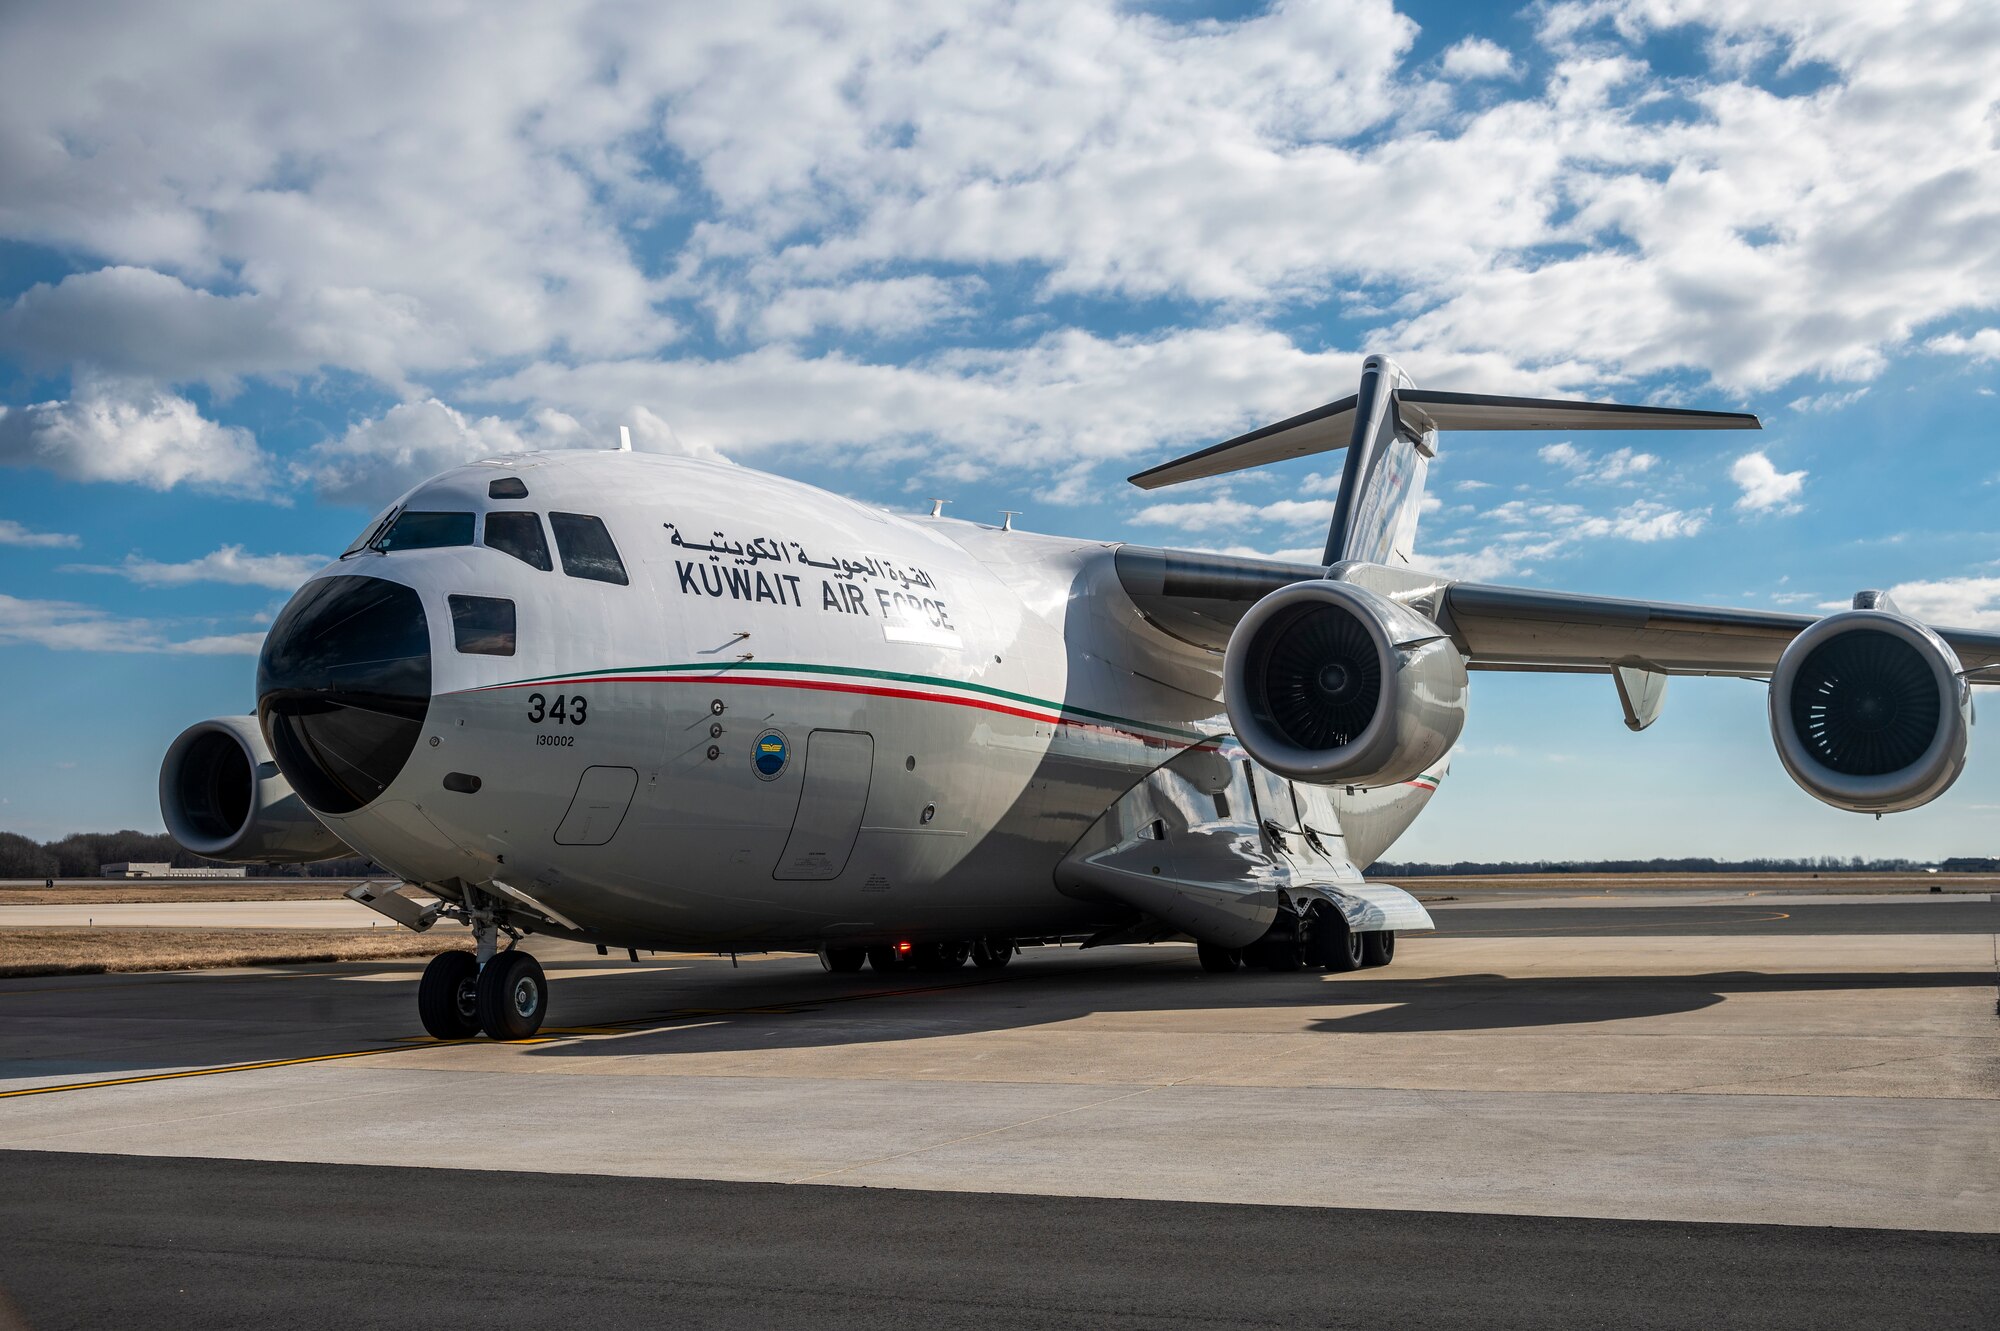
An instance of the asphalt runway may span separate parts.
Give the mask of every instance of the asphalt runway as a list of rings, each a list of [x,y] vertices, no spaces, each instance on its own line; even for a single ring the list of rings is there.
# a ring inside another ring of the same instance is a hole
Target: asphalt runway
[[[414,962],[0,980],[0,1276],[26,1325],[409,1323],[447,1318],[513,1326],[560,1316],[687,1325],[1671,1325],[1991,1325],[2000,1271],[2000,1031],[1992,901],[1708,895],[1692,901],[1533,899],[1440,905],[1441,934],[1406,936],[1393,967],[1350,975],[1202,974],[1188,946],[1029,950],[1000,974],[827,976],[807,957],[605,959],[578,945],[534,944],[552,979],[551,1024],[534,1043],[431,1042],[414,1019]]]
[[[22,1323],[41,1328],[152,1326],[346,1328],[358,1325],[537,1327],[568,1320],[598,1326],[882,1328],[1115,1328],[1202,1327],[1659,1328],[1990,1327],[2000,1314],[2000,1244],[1983,1235],[1594,1221],[1326,1208],[1313,1209],[350,1166],[0,1152],[10,1188],[0,1195],[0,1274]]]

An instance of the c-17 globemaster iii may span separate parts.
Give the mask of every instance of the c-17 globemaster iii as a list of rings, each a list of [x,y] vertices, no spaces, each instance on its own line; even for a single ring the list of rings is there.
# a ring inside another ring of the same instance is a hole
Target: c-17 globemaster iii
[[[750,468],[618,450],[513,455],[447,470],[405,494],[295,594],[271,627],[258,665],[256,715],[201,721],[173,741],[159,779],[166,826],[191,852],[271,864],[361,853],[399,877],[349,894],[414,929],[447,917],[470,925],[476,949],[441,952],[418,987],[423,1025],[438,1038],[531,1036],[547,1013],[547,982],[521,940],[537,933],[613,948],[816,952],[831,971],[1003,967],[1023,944],[1194,939],[1202,967],[1351,970],[1390,962],[1397,933],[1432,926],[1413,896],[1363,877],[1438,788],[1465,720],[1471,670],[1554,671],[1606,676],[1633,730],[1655,720],[1673,674],[1768,679],[1771,728],[1782,765],[1805,791],[1841,809],[1880,814],[1923,805],[1948,790],[1966,762],[1973,682],[2000,682],[2000,634],[1929,628],[1874,591],[1825,618],[1599,598],[1452,581],[1411,565],[1426,470],[1444,430],[1757,429],[1752,415],[1418,390],[1391,360],[1369,357],[1355,395],[1134,476],[1147,489],[1345,447],[1343,474],[1322,563],[1313,566],[1049,536],[946,518],[901,516]]]

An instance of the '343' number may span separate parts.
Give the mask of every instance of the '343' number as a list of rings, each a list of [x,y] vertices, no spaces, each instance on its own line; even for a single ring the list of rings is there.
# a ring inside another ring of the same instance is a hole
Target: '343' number
[[[587,718],[587,699],[582,695],[556,695],[551,703],[542,693],[534,693],[529,696],[529,720],[536,723],[551,722],[558,724],[583,725]]]

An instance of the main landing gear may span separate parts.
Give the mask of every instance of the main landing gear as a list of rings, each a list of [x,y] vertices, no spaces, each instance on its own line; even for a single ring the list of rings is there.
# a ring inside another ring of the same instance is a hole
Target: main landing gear
[[[1234,949],[1198,942],[1198,957],[1203,972],[1223,975],[1249,966],[1280,973],[1319,968],[1331,973],[1344,973],[1387,965],[1394,959],[1395,935],[1392,931],[1355,932],[1336,915],[1313,916],[1303,937],[1266,936],[1245,948]]]
[[[883,944],[869,947],[824,947],[820,954],[823,967],[833,973],[857,973],[865,962],[871,970],[885,974],[915,971],[922,973],[948,973],[958,970],[969,960],[977,969],[994,970],[1007,966],[1017,949],[1013,938],[982,937],[974,939],[945,942]]]
[[[428,965],[417,990],[419,1014],[427,1033],[441,1040],[469,1039],[482,1031],[495,1040],[520,1040],[536,1035],[546,1015],[548,988],[544,971],[534,957],[512,945],[505,951],[497,951],[499,929],[486,911],[471,914],[477,952],[457,950],[437,954]]]

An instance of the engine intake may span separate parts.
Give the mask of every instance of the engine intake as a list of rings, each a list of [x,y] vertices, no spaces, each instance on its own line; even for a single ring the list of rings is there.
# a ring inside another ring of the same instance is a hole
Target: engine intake
[[[168,831],[186,850],[209,858],[258,863],[298,863],[333,858],[354,853],[307,809],[272,761],[254,718],[222,717],[196,723],[173,740],[161,765],[159,788],[162,815]]]
[[[1965,767],[1972,721],[1971,695],[1954,651],[1926,627],[1890,610],[1863,609],[1834,614],[1813,624],[1790,643],[1774,671],[1769,702],[1774,741],[1783,765],[1800,787],[1824,802],[1847,811],[1885,813],[1918,807],[1945,793]]]
[[[1322,580],[1292,584],[1261,599],[1240,621],[1230,639],[1224,664],[1224,700],[1235,734],[1257,763],[1290,779],[1326,784],[1385,785],[1408,780],[1443,758],[1464,727],[1467,681],[1463,658],[1437,624],[1376,593],[1350,583]]]

